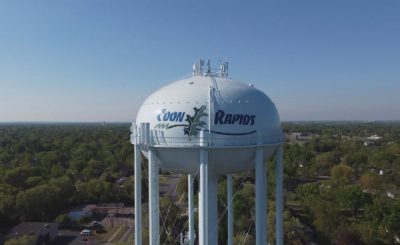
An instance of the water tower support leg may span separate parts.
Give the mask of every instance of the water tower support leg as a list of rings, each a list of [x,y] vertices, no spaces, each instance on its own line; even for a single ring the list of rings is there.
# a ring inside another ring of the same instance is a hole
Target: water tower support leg
[[[190,243],[189,241],[189,245],[194,245],[194,212],[193,214],[194,208],[194,188],[193,184],[194,180],[194,176],[193,174],[189,174],[188,177],[188,207],[189,227],[189,231],[188,236]]]
[[[154,150],[150,147],[148,152],[149,174],[149,235],[150,245],[160,245],[159,232],[159,184],[158,180],[159,176],[159,169],[157,164],[155,155]]]
[[[142,245],[141,228],[141,176],[141,152],[139,144],[135,144],[134,147],[134,169],[135,173],[134,177],[135,193],[135,245]]]
[[[282,245],[284,244],[283,239],[283,159],[283,146],[282,144],[278,146],[276,153],[275,169],[276,173],[276,227],[276,244],[278,245]]]
[[[208,166],[208,190],[207,188],[208,198],[207,196],[208,202],[207,210],[208,220],[207,222],[208,226],[208,231],[207,235],[208,239],[208,245],[218,245],[218,209],[217,207],[218,203],[217,199],[218,185],[218,174],[216,173]]]
[[[227,176],[227,200],[228,220],[227,224],[228,236],[228,241],[227,245],[233,245],[233,185],[232,176],[233,175],[229,174]]]
[[[263,154],[263,148],[259,146],[256,150],[256,160],[255,158],[256,171],[255,176],[256,174],[256,245],[266,245],[266,236],[267,232],[266,221],[266,176],[264,159]]]
[[[207,220],[208,222],[207,215],[207,177],[208,173],[207,169],[208,161],[208,153],[206,149],[200,149],[200,182],[199,205],[199,245],[208,245],[207,238],[207,229],[208,225]]]

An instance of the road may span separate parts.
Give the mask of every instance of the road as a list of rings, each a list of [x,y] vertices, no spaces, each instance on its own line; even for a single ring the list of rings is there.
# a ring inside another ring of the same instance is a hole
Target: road
[[[59,235],[55,241],[51,244],[58,245],[109,245],[113,244],[117,242],[129,242],[130,235],[134,233],[134,220],[130,214],[133,214],[133,207],[125,207],[119,211],[119,215],[121,215],[124,217],[115,217],[111,219],[107,217],[100,221],[100,222],[106,230],[112,227],[126,227],[128,228],[124,234],[118,234],[119,229],[115,230],[114,234],[110,234],[108,241],[100,241],[96,240],[96,236],[91,236],[87,237],[87,241],[83,241],[80,231],[77,231],[65,229],[59,229]]]
[[[179,182],[181,175],[179,174],[171,174],[169,177],[168,184],[166,185],[160,186],[160,196],[167,197],[171,197],[172,199],[172,200],[176,201],[178,195],[177,194],[176,188]]]

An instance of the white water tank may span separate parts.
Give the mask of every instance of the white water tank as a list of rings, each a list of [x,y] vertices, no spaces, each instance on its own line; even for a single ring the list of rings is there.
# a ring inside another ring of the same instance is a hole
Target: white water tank
[[[283,136],[279,116],[274,104],[267,95],[250,84],[241,83],[222,76],[208,74],[175,81],[163,87],[148,97],[139,110],[136,120],[136,125],[143,123],[150,123],[152,144],[155,148],[160,168],[181,173],[194,173],[199,171],[199,149],[201,144],[200,131],[204,131],[203,147],[209,148],[209,156],[208,167],[213,169],[217,174],[227,174],[254,168],[255,146],[262,146],[264,150],[264,158],[267,159],[273,152],[278,144],[282,142]]]

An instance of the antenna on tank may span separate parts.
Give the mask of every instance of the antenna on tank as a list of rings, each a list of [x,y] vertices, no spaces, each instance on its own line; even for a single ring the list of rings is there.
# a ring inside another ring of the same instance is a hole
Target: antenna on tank
[[[200,76],[213,76],[228,77],[229,73],[228,72],[228,61],[223,61],[225,62],[220,63],[219,72],[213,73],[212,74],[211,62],[209,57],[207,60],[206,69],[206,71],[204,71],[205,62],[203,59],[199,59],[193,64],[192,69],[193,77]]]
[[[220,66],[220,76],[223,77],[228,77],[228,62],[227,61],[223,62]]]
[[[211,73],[211,69],[210,58],[208,58],[207,63],[207,75],[210,75]]]
[[[193,65],[193,76],[197,76],[199,75],[201,76],[203,72],[204,60],[200,59]]]

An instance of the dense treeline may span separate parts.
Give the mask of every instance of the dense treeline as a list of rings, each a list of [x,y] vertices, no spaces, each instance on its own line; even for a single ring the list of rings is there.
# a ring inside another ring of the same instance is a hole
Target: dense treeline
[[[400,123],[382,123],[378,122],[364,123],[345,122],[303,123],[284,123],[283,127],[287,137],[284,151],[285,193],[285,244],[309,244],[313,242],[317,244],[393,244],[399,239],[400,221]],[[0,229],[5,229],[22,220],[50,221],[69,208],[81,204],[103,202],[122,202],[133,205],[133,149],[129,140],[129,124],[0,124],[0,221]],[[254,244],[255,233],[254,224],[255,215],[254,196],[254,171],[234,175],[234,186],[235,244]],[[178,202],[165,197],[161,198],[160,208],[162,223],[161,240],[172,244],[182,231],[186,230],[187,224],[185,216],[187,180],[183,175],[178,186]],[[274,242],[275,211],[273,159],[268,164],[268,234],[270,243]],[[221,244],[226,244],[226,187],[225,176],[220,176],[218,205],[219,213],[219,239]],[[372,135],[382,137],[371,145],[365,145],[366,138]],[[305,133],[306,137],[300,140],[290,137],[294,132]],[[168,174],[161,173],[164,182],[168,181]],[[144,173],[143,186],[145,190],[147,185]],[[127,177],[124,183],[119,182],[121,177]]]
[[[133,203],[133,179],[129,178],[122,184],[116,180],[122,177],[130,177],[133,173],[133,149],[129,140],[129,124],[0,124],[0,221],[0,228],[8,228],[20,220],[51,221],[64,210],[74,205],[103,202],[123,202],[129,204]]]
[[[285,146],[285,168],[287,192],[286,208],[306,226],[314,232],[308,234],[308,239],[321,244],[393,244],[400,237],[400,123],[393,123],[372,122],[367,123],[284,123],[284,128],[288,136],[294,132],[302,132],[308,134],[308,138],[302,141],[288,140]],[[379,136],[370,144],[365,144],[372,135]]]
[[[336,136],[348,136],[346,137],[361,139],[358,137],[366,137],[377,134],[384,137],[386,141],[394,141],[400,143],[400,121],[376,121],[369,122],[345,121],[339,121],[337,122],[333,121],[331,122],[284,122],[283,127],[285,132],[306,132],[314,134],[329,136],[333,137]]]

